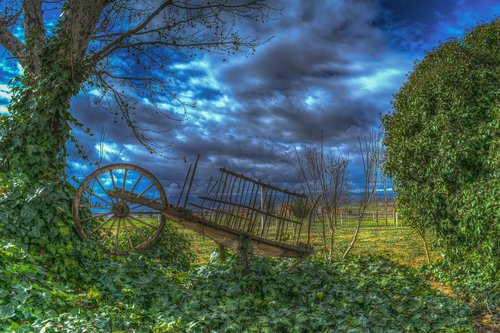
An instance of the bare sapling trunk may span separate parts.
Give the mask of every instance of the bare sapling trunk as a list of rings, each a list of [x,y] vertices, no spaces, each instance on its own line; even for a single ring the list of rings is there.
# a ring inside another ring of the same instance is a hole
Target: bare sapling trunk
[[[311,223],[313,223],[315,228],[319,227],[315,221],[318,220],[319,224],[321,237],[324,253],[326,253],[328,249],[327,234],[327,222],[324,218],[328,216],[327,208],[324,203],[328,201],[325,195],[325,188],[324,184],[325,168],[323,154],[320,150],[309,146],[300,153],[296,149],[296,154],[299,167],[299,173],[302,185],[304,190],[312,200],[312,201],[317,203],[314,208],[315,211],[311,212],[313,218]]]
[[[338,214],[342,200],[342,198],[347,191],[347,168],[350,161],[345,156],[341,155],[335,156],[330,154],[327,170],[332,189],[331,202],[331,209],[333,212],[333,217],[330,226],[331,230],[329,246],[329,253],[328,260],[330,264],[333,259],[334,237],[337,224]]]
[[[384,199],[384,210],[385,222],[385,226],[388,226],[388,202],[387,183],[387,177],[383,171],[382,169],[382,176],[381,178],[383,187]]]
[[[349,161],[346,157],[329,153],[325,155],[322,143],[321,149],[307,148],[300,154],[296,151],[299,167],[300,177],[305,191],[318,205],[318,209],[314,212],[312,212],[319,222],[321,230],[320,232],[325,260],[331,263],[334,256],[334,248],[335,230],[337,223],[337,219],[342,196],[344,196],[347,188],[347,169]]]
[[[393,209],[394,221],[395,227],[398,227],[398,216],[397,201],[397,197],[395,196],[393,196]]]
[[[417,227],[415,227],[415,229],[421,238],[425,256],[426,258],[426,262],[429,263],[430,263],[430,252],[428,246],[428,242],[426,237],[426,233],[425,229]]]
[[[364,184],[362,196],[358,210],[358,219],[353,237],[342,257],[343,260],[349,255],[357,240],[359,235],[361,225],[366,213],[366,211],[371,202],[376,190],[379,166],[379,162],[381,155],[381,148],[380,135],[372,131],[369,137],[364,137],[363,143],[359,137],[359,147],[362,159],[364,175]]]

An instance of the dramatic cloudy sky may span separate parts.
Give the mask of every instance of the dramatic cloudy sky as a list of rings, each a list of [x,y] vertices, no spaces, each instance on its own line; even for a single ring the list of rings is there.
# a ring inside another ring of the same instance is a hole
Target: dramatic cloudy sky
[[[422,58],[425,51],[450,38],[460,37],[477,23],[490,21],[500,14],[500,5],[494,0],[427,0],[415,1],[393,0],[283,0],[274,2],[275,6],[283,8],[282,14],[267,23],[244,24],[239,28],[245,33],[265,39],[271,37],[270,41],[259,47],[255,55],[241,55],[224,60],[219,56],[201,54],[191,60],[165,60],[167,65],[177,72],[175,87],[177,95],[187,103],[196,103],[196,108],[187,110],[182,123],[171,121],[154,113],[149,96],[138,96],[135,119],[145,127],[162,133],[149,132],[150,137],[168,149],[167,158],[151,155],[139,144],[123,120],[96,104],[98,92],[90,90],[74,98],[71,107],[74,115],[94,132],[94,137],[77,131],[77,136],[92,161],[134,163],[151,170],[174,196],[190,162],[200,153],[199,186],[222,166],[289,187],[298,179],[294,148],[319,143],[323,132],[325,146],[349,155],[352,161],[351,174],[354,183],[359,181],[359,160],[357,156],[357,137],[366,135],[370,129],[379,127],[380,115],[391,110],[391,97],[404,82],[415,61]],[[0,49],[1,64],[0,76],[0,112],[5,112],[9,97],[7,80],[19,71],[5,50]],[[95,168],[83,162],[71,148],[71,172],[81,177]],[[123,59],[125,73],[130,65]]]

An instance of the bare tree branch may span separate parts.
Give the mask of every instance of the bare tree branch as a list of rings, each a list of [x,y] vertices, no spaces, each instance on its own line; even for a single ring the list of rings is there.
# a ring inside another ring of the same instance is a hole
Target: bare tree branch
[[[313,147],[307,147],[299,154],[296,148],[296,153],[299,166],[300,177],[305,191],[312,200],[318,205],[319,211],[312,211],[311,214],[317,218],[320,223],[321,228],[320,232],[323,245],[323,251],[325,259],[331,264],[333,257],[334,242],[337,217],[342,198],[347,195],[347,170],[349,162],[348,158],[341,154],[337,154],[332,151],[325,153],[323,145],[323,140],[319,148]]]
[[[100,33],[95,35],[94,40],[107,43],[88,57],[88,61],[94,65],[120,49],[128,49],[141,46],[148,47],[161,47],[166,46],[181,49],[195,49],[233,53],[243,48],[252,49],[262,43],[254,39],[241,38],[238,34],[233,32],[237,17],[266,20],[270,18],[270,12],[275,9],[266,4],[265,0],[254,0],[232,5],[228,0],[221,0],[204,3],[195,6],[183,1],[165,0],[160,6],[148,13],[139,23],[129,30],[121,32],[109,25],[107,29],[100,29]],[[161,13],[163,16],[163,22],[159,22]]]
[[[359,204],[358,213],[358,220],[354,234],[350,243],[342,257],[343,260],[349,255],[357,240],[364,217],[365,217],[366,211],[376,193],[380,164],[380,159],[382,155],[381,134],[372,130],[369,136],[364,138],[363,143],[359,137],[358,138],[360,154],[362,158],[364,177],[364,186],[361,200]]]
[[[148,24],[152,20],[168,6],[172,4],[173,0],[165,1],[146,17],[140,24],[133,28],[122,34],[116,39],[110,43],[105,46],[100,50],[90,57],[89,60],[91,63],[95,63],[105,55],[109,53],[108,51],[112,49],[123,41],[127,38],[144,29]]]
[[[24,66],[26,64],[25,59],[25,44],[20,40],[12,34],[12,33],[8,28],[7,24],[0,18],[0,44],[6,48],[12,55],[14,57]]]
[[[29,60],[29,64],[30,68],[35,74],[39,74],[41,65],[40,56],[43,42],[45,38],[45,28],[43,20],[42,4],[42,0],[22,0],[22,7],[24,15],[24,30],[26,43],[26,55]]]
[[[163,155],[160,149],[166,148],[152,140],[147,134],[149,132],[160,133],[169,131],[171,129],[165,129],[161,131],[154,130],[142,127],[137,121],[135,121],[133,116],[135,107],[133,99],[118,88],[126,84],[132,88],[136,87],[138,81],[145,87],[141,88],[148,93],[148,96],[151,100],[157,114],[160,114],[173,121],[181,121],[182,119],[173,118],[162,111],[154,101],[154,95],[159,89],[168,94],[173,94],[161,81],[155,78],[123,76],[116,76],[103,70],[93,74],[103,91],[100,103],[107,102],[104,96],[111,96],[116,104],[116,108],[109,104],[109,109],[117,116],[119,111],[122,119],[124,119],[127,125],[132,131],[133,134],[136,138],[150,153],[162,156]],[[186,108],[186,105],[174,95],[171,97],[178,102],[182,107]]]
[[[1,19],[2,19],[7,27],[11,27],[16,25],[22,13],[22,7],[17,8],[13,5],[14,6],[7,6],[2,14],[0,14]]]

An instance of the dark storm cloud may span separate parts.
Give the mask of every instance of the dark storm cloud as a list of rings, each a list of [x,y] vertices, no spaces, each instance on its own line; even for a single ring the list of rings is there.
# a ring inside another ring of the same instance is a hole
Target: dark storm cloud
[[[253,135],[291,144],[305,142],[320,142],[322,129],[328,143],[338,145],[347,140],[351,140],[354,132],[358,134],[377,124],[379,115],[384,110],[380,103],[373,104],[367,101],[370,94],[360,97],[354,96],[357,88],[352,79],[370,74],[375,69],[367,64],[385,56],[387,50],[384,45],[384,38],[380,31],[371,26],[375,8],[368,2],[347,2],[317,1],[315,6],[302,2],[286,3],[287,16],[277,21],[275,29],[281,33],[275,36],[274,40],[260,49],[254,59],[231,67],[223,72],[222,79],[228,86],[233,99],[239,103],[237,111],[230,114],[228,122],[232,127],[241,127],[241,132],[248,136]]]
[[[391,98],[401,85],[415,58],[415,49],[419,53],[452,27],[469,27],[474,25],[459,15],[460,8],[474,12],[472,1],[459,1],[456,5],[448,1],[430,1],[416,2],[388,0],[380,1],[298,1],[273,1],[274,7],[283,7],[283,15],[267,23],[251,22],[238,27],[241,32],[266,38],[274,36],[269,42],[260,46],[254,56],[237,56],[223,63],[223,57],[211,56],[198,57],[191,61],[176,60],[171,66],[176,75],[173,88],[177,95],[187,103],[197,103],[196,109],[187,109],[186,120],[180,123],[156,115],[148,100],[129,92],[138,102],[133,119],[143,127],[152,130],[146,134],[155,142],[169,147],[168,158],[153,156],[141,147],[124,121],[120,117],[92,105],[92,95],[78,96],[72,106],[77,118],[92,129],[96,135],[92,138],[79,132],[78,137],[83,143],[92,161],[99,160],[98,142],[101,131],[105,133],[105,162],[127,162],[137,164],[153,172],[171,193],[178,193],[188,167],[199,152],[201,156],[195,192],[199,192],[211,176],[216,176],[219,167],[226,167],[268,181],[279,181],[282,186],[293,188],[297,176],[295,148],[319,143],[322,137],[326,147],[350,156],[353,164],[351,175],[354,183],[358,184],[361,178],[357,139],[380,125],[380,114],[390,111]],[[183,111],[178,107],[172,107],[164,96],[157,96],[171,116],[183,117]],[[486,17],[484,13],[475,16]]]
[[[153,130],[147,134],[158,143],[168,144],[173,142],[169,155],[175,159],[168,161],[147,154],[137,143],[129,130],[120,118],[114,123],[115,115],[90,108],[84,112],[75,107],[78,119],[85,123],[93,124],[95,133],[105,125],[106,141],[110,143],[120,143],[120,147],[108,146],[116,155],[121,151],[119,160],[130,161],[146,167],[161,178],[181,179],[187,167],[183,159],[192,160],[197,153],[202,153],[200,177],[204,179],[214,175],[219,167],[224,166],[266,180],[292,181],[297,179],[294,146],[320,142],[322,134],[326,145],[339,148],[345,153],[355,154],[353,148],[358,136],[366,133],[370,128],[378,125],[380,112],[387,111],[387,102],[380,103],[380,93],[387,101],[406,70],[397,73],[398,82],[388,88],[376,82],[378,73],[396,65],[381,61],[389,50],[385,47],[383,34],[371,24],[376,10],[370,2],[360,1],[349,2],[315,1],[315,6],[299,1],[276,2],[276,7],[284,5],[284,16],[268,23],[242,27],[250,32],[275,36],[271,41],[259,48],[256,56],[236,58],[225,65],[217,58],[204,58],[197,61],[206,64],[198,67],[194,62],[178,67],[179,93],[200,104],[195,110],[188,110],[186,121],[177,126],[171,122],[161,120],[143,104],[133,117],[138,123]],[[355,80],[368,80],[373,86],[370,91],[358,86],[367,84]],[[95,138],[82,138],[86,144],[95,146]],[[97,158],[98,151],[93,146],[91,159]],[[168,128],[174,128],[167,133],[155,133]],[[404,68],[408,67],[408,61],[399,64]],[[111,159],[113,154],[109,153],[105,158]]]
[[[281,142],[291,144],[318,142],[321,138],[321,132],[323,131],[324,139],[333,144],[341,144],[346,138],[347,132],[364,130],[376,123],[377,114],[374,107],[357,101],[327,105],[320,105],[309,111],[292,100],[287,100],[276,106],[267,107],[247,105],[244,111],[234,117],[228,124],[236,126],[242,122],[246,125],[241,127],[240,133],[249,136],[265,137],[274,142]]]

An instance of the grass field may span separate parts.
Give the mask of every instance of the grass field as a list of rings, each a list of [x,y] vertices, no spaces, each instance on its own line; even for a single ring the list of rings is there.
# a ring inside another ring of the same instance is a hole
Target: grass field
[[[374,254],[383,256],[398,263],[414,267],[418,267],[425,262],[425,256],[420,238],[416,232],[407,227],[394,227],[391,220],[389,226],[376,226],[376,221],[363,221],[358,239],[351,253],[363,255]],[[218,252],[218,245],[211,240],[188,230],[181,229],[192,241],[193,248],[197,257],[196,264],[203,264],[207,263],[214,252]],[[350,242],[355,230],[353,222],[349,226],[337,227],[334,243],[334,254],[336,258],[340,258]],[[311,242],[314,246],[315,252],[314,256],[323,256],[323,247],[319,224],[313,225],[311,233]],[[304,233],[302,239],[306,240],[306,234]]]
[[[415,231],[408,227],[403,227],[401,219],[396,227],[395,221],[391,218],[386,221],[381,213],[378,220],[372,218],[374,214],[367,214],[362,224],[358,238],[351,253],[355,255],[379,255],[397,263],[413,267],[418,267],[425,263],[425,256],[421,239]],[[190,238],[196,258],[194,264],[199,265],[208,263],[212,255],[219,253],[219,246],[212,240],[180,226],[179,230]],[[339,259],[347,248],[353,236],[358,218],[354,215],[344,216],[342,223],[338,220],[339,226],[335,227],[334,248],[334,258]],[[311,227],[311,242],[315,251],[314,256],[323,257],[326,252],[323,244],[321,232],[322,228],[322,223],[318,219]],[[307,240],[307,224],[305,220],[300,240],[304,244]],[[149,223],[156,225],[157,220],[144,218]],[[356,207],[341,207],[346,210],[350,208],[353,212]],[[370,205],[370,209],[375,212],[375,205]],[[430,255],[436,257],[436,252]]]

